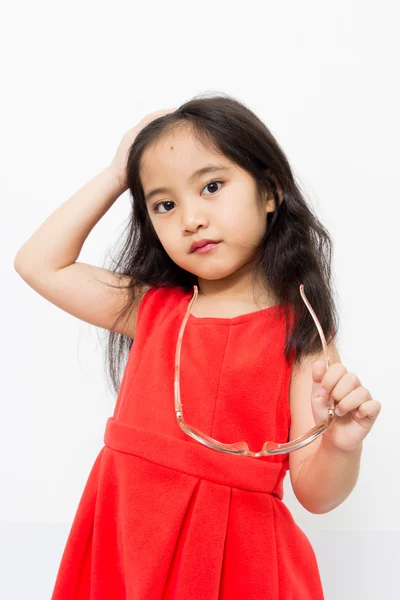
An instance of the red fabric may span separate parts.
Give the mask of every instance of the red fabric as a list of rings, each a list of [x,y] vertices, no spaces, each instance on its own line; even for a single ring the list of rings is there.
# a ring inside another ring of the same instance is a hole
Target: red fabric
[[[129,355],[113,416],[107,420],[102,447],[89,475],[65,547],[51,600],[320,600],[324,598],[316,557],[308,538],[297,525],[283,501],[283,481],[289,467],[288,454],[259,458],[230,455],[207,448],[185,434],[178,425],[174,410],[174,362],[177,336],[192,292],[179,287],[150,288],[141,302],[136,335]],[[232,318],[200,318],[190,315],[183,337],[181,355],[181,397],[185,421],[220,441],[231,442],[246,441],[252,450],[259,451],[266,440],[288,442],[290,424],[289,391],[291,366],[284,361],[285,319],[279,305]]]

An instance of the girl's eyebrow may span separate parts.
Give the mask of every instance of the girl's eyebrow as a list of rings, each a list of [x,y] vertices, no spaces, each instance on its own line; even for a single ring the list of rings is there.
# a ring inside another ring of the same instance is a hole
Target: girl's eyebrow
[[[205,174],[218,171],[229,171],[231,167],[228,167],[222,164],[208,164],[203,167],[198,169],[192,173],[192,175],[188,178],[188,182],[191,183],[196,179]],[[169,187],[159,187],[151,190],[145,194],[145,202],[148,203],[153,196],[159,193],[165,193],[171,191]]]

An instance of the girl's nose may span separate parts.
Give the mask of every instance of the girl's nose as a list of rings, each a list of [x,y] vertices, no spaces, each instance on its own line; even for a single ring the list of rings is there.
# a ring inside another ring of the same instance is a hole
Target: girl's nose
[[[197,230],[199,226],[208,227],[208,219],[205,214],[201,212],[199,208],[189,208],[184,211],[182,215],[182,226],[184,230],[188,230],[193,232]]]

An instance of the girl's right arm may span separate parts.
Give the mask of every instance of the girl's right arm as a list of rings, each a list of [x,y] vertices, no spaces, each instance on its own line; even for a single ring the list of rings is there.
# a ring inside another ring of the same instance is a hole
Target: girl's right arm
[[[77,261],[83,245],[91,230],[109,209],[120,195],[127,190],[126,169],[129,150],[139,132],[153,120],[176,110],[175,108],[157,110],[148,114],[134,127],[126,132],[110,165],[98,174],[49,216],[47,219],[19,250],[15,258],[14,267],[21,277],[36,291],[45,298],[65,311],[86,322],[134,338],[138,311],[143,296],[151,286],[142,285],[135,292],[135,299],[127,318],[123,319],[114,327],[114,323],[119,313],[126,304],[129,292],[122,287],[130,281],[129,277],[114,273],[108,270]],[[105,284],[111,284],[118,287],[114,288]]]
[[[124,191],[126,187],[115,167],[112,163],[97,175],[52,213],[24,244],[15,257],[14,266],[19,275],[36,291],[45,298],[65,311],[82,320],[105,329],[111,330],[119,312],[126,303],[128,291],[110,287],[101,281],[114,285],[126,284],[129,278],[95,266],[77,261],[83,245],[91,230]],[[134,338],[137,314],[141,300],[148,287],[143,287],[135,296],[135,302],[127,322],[122,318],[113,330],[128,336]]]

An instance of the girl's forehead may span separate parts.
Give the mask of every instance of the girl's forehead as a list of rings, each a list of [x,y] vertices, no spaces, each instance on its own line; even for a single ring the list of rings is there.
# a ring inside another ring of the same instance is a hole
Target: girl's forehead
[[[195,170],[203,167],[208,164],[223,164],[224,166],[233,168],[233,163],[224,155],[211,148],[208,148],[197,139],[193,134],[183,131],[175,131],[165,135],[155,142],[150,145],[143,153],[140,166],[140,171],[142,182],[146,181],[149,185],[154,179],[177,178],[188,179]]]

